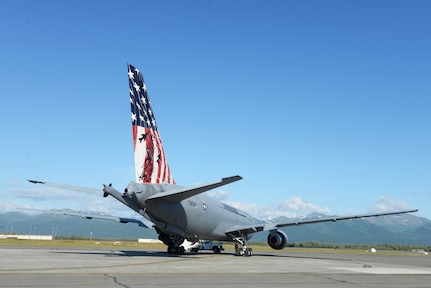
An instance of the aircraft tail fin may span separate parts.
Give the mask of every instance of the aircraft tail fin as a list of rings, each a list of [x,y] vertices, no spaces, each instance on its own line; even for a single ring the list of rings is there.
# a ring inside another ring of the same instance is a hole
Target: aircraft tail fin
[[[128,63],[128,71],[129,85],[131,108],[132,126],[135,166],[136,182],[143,183],[164,183],[175,184],[174,180],[170,172],[170,170],[163,147],[154,115],[148,95],[146,86],[142,75],[139,70]]]

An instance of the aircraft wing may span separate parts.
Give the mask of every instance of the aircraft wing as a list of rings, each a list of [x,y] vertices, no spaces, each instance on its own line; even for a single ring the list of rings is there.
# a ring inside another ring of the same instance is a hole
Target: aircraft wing
[[[150,197],[146,201],[158,199],[167,200],[165,201],[177,203],[183,200],[193,196],[210,190],[242,179],[242,177],[237,175],[238,176],[234,176],[223,178],[221,180],[205,184],[198,185],[190,187],[185,187],[173,190],[158,193]]]
[[[245,234],[249,234],[257,232],[264,231],[274,230],[282,227],[295,226],[310,224],[320,223],[325,222],[333,222],[347,220],[375,217],[393,215],[408,213],[417,212],[419,209],[398,211],[382,213],[364,214],[337,217],[339,216],[306,219],[306,218],[300,220],[280,222],[276,221],[270,221],[254,224],[256,225],[243,225],[241,226],[237,225],[232,227],[224,233],[229,234],[238,235]]]
[[[308,224],[312,224],[326,222],[333,222],[347,220],[366,218],[384,216],[401,214],[408,213],[416,212],[419,210],[417,209],[413,210],[388,212],[384,213],[362,214],[357,215],[341,216],[326,217],[309,219],[304,219],[296,221],[279,222],[279,223],[276,222],[272,223],[276,229],[277,228],[291,226],[296,226]]]
[[[97,219],[114,221],[122,223],[135,223],[139,225],[141,227],[148,228],[150,228],[146,225],[140,220],[132,218],[128,218],[109,215],[105,215],[101,213],[92,213],[76,211],[66,209],[64,210],[47,210],[37,209],[21,208],[21,210],[25,210],[53,214],[57,214],[69,216],[75,216],[84,218],[89,219]]]
[[[36,184],[40,184],[52,187],[64,189],[74,191],[81,192],[89,194],[93,194],[101,196],[103,193],[102,189],[98,189],[85,187],[75,186],[63,184],[34,180],[27,180],[31,183]]]

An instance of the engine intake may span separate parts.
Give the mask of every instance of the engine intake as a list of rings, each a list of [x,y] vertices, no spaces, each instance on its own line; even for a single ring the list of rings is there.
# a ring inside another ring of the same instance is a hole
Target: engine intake
[[[288,243],[288,239],[286,234],[283,231],[277,230],[273,231],[272,230],[268,236],[267,241],[270,247],[277,250],[280,250],[286,247]]]

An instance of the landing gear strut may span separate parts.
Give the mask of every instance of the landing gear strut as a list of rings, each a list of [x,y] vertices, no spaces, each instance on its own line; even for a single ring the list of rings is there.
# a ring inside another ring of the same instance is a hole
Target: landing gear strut
[[[251,248],[247,248],[247,239],[246,235],[242,235],[239,237],[233,237],[233,239],[239,244],[235,244],[235,256],[244,256],[249,257],[253,255],[253,252]]]

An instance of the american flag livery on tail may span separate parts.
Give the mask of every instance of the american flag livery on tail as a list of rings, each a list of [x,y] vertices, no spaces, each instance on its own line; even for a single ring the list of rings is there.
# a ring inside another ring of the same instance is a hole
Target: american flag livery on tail
[[[136,182],[141,183],[166,183],[173,184],[175,183],[171,175],[155,119],[148,96],[146,86],[142,75],[139,70],[129,64],[128,71],[130,98],[131,108],[132,128],[134,148],[135,169],[136,177]]]

